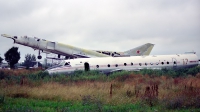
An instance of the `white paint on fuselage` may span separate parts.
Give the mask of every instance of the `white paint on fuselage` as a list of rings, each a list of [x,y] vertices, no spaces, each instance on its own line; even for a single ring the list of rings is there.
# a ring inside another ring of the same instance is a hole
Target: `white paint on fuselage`
[[[103,72],[109,72],[122,70],[126,70],[130,71],[131,70],[150,69],[159,69],[168,68],[166,69],[175,68],[181,68],[197,66],[199,62],[198,58],[196,54],[178,54],[176,55],[167,55],[147,56],[142,56],[122,57],[113,57],[93,58],[82,58],[66,60],[60,64],[60,67],[56,67],[52,69],[47,69],[47,70],[50,74],[55,73],[71,73],[76,70],[84,70],[86,69],[84,64],[87,62],[89,65],[89,69],[92,70],[99,70]],[[69,63],[70,65],[65,66],[65,63]],[[110,64],[110,68],[109,66]]]

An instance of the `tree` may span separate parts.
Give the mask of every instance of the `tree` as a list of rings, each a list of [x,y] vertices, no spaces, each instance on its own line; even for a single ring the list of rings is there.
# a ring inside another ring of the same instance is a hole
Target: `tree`
[[[0,57],[0,65],[4,59]]]
[[[14,69],[14,64],[15,66],[16,62],[17,64],[20,58],[20,52],[18,52],[18,47],[14,47],[10,48],[5,54],[4,53],[5,59],[8,63],[9,64],[11,69]]]
[[[24,64],[22,65],[26,66],[27,69],[29,69],[29,67],[33,67],[36,61],[36,57],[33,53],[33,55],[29,54],[26,54],[25,57]]]

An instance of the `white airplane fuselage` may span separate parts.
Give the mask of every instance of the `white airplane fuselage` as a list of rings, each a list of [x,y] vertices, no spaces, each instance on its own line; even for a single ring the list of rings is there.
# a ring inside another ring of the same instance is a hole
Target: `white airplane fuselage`
[[[14,43],[20,44],[26,46],[31,47],[35,49],[39,49],[45,52],[53,53],[58,54],[64,55],[65,56],[69,54],[80,54],[81,56],[94,57],[108,57],[107,55],[98,53],[97,52],[84,49],[76,47],[75,47],[68,45],[60,43],[48,41],[43,39],[35,38],[25,37],[27,36],[21,37],[15,37],[15,36],[13,37],[17,39],[14,39]],[[87,56],[86,54],[87,52]],[[86,53],[83,53],[84,52]]]
[[[44,52],[45,53],[51,53],[58,54],[58,58],[60,58],[60,55],[65,56],[66,59],[71,58],[84,58],[99,57],[103,57],[122,56],[132,56],[145,55],[149,55],[151,51],[154,46],[154,44],[148,43],[145,44],[130,50],[124,52],[106,51],[89,50],[69,45],[56,42],[49,41],[35,37],[21,36],[11,36],[6,34],[2,34],[3,37],[5,37],[13,39],[15,44],[16,43],[22,45],[27,46],[39,51],[38,59],[41,59],[40,51]]]
[[[122,57],[112,57],[92,58],[82,58],[76,59],[64,60],[61,64],[56,67],[53,67],[46,70],[48,72],[51,74],[58,73],[63,73],[65,74],[72,73],[76,70],[86,70],[84,71],[93,70],[98,70],[103,72],[106,73],[117,71],[125,70],[129,71],[133,70],[148,69],[162,69],[167,68],[165,69],[184,68],[193,67],[198,65],[199,61],[199,60],[196,54],[178,54],[174,55],[162,55],[142,56]]]

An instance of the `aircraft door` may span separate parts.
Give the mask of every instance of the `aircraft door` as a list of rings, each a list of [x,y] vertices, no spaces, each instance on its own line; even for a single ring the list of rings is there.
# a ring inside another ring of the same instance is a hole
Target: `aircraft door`
[[[184,59],[182,59],[182,61],[183,65],[187,65],[188,61],[188,59],[186,58]]]
[[[89,63],[87,61],[86,63],[85,61],[84,66],[85,71],[89,71],[90,69]]]
[[[172,58],[173,67],[177,67],[177,62],[176,58]]]

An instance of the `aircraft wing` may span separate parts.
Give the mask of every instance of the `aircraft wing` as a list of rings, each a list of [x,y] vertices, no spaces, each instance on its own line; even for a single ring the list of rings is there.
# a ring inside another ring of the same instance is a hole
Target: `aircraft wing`
[[[110,73],[122,71],[122,69],[113,69],[115,70],[111,70]]]
[[[78,58],[90,58],[90,56],[79,54],[72,54]]]
[[[48,59],[63,60],[68,59],[81,58],[91,58],[86,55],[76,54],[69,55],[71,54],[62,54],[62,57],[65,56],[64,58],[58,57],[53,56],[55,57],[45,57]],[[61,54],[60,52],[59,54]]]
[[[118,56],[122,55],[123,52],[110,51],[96,50],[92,50],[97,52],[103,54],[105,54],[109,56]]]

